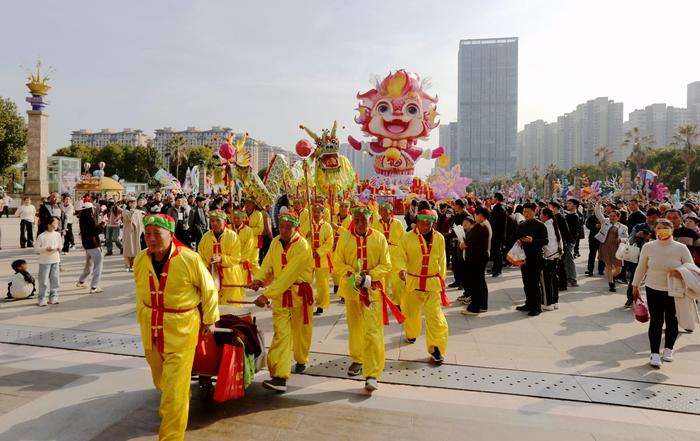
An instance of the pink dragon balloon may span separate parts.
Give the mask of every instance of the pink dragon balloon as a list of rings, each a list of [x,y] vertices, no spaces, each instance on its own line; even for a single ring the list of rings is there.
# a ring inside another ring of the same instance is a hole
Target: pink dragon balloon
[[[384,176],[395,175],[413,175],[416,161],[421,158],[434,159],[444,154],[444,148],[440,147],[432,151],[423,149],[417,146],[418,139],[426,139],[430,131],[438,126],[436,106],[438,99],[426,93],[427,84],[418,75],[400,70],[391,73],[372,89],[356,96],[360,101],[358,108],[359,115],[355,119],[364,134],[376,138],[368,143],[361,142],[350,136],[347,141],[358,151],[364,147],[375,157],[374,168],[376,173]]]

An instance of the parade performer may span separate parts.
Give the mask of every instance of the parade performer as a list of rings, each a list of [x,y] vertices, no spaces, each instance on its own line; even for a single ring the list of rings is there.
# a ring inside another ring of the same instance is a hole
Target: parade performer
[[[335,251],[339,238],[344,232],[348,231],[352,223],[352,217],[349,213],[350,202],[346,200],[341,200],[338,205],[338,210],[333,219],[332,225],[334,232],[334,240],[333,251]],[[341,304],[344,303],[344,299],[338,291],[339,285],[339,279],[335,272],[332,272],[332,275],[334,283],[334,293],[338,294],[340,298]]]
[[[334,254],[333,267],[340,280],[340,293],[346,300],[346,313],[349,337],[349,353],[352,362],[347,371],[349,376],[364,375],[366,390],[371,391],[378,389],[378,381],[384,369],[384,337],[383,322],[388,323],[385,307],[390,306],[400,322],[404,319],[386,295],[381,282],[391,270],[391,264],[387,242],[384,235],[369,227],[370,210],[365,206],[354,206],[352,210],[353,226],[351,230],[341,235]]]
[[[282,213],[279,218],[279,227],[280,233],[272,242],[260,269],[256,272],[252,287],[255,291],[266,285],[264,292],[255,301],[257,306],[264,307],[271,301],[274,336],[267,355],[267,362],[271,378],[263,382],[263,387],[279,392],[286,392],[286,381],[291,373],[291,364],[292,352],[296,362],[295,373],[303,373],[308,363],[312,332],[313,312],[313,291],[311,284],[313,263],[309,244],[297,231],[299,223],[298,217],[292,213]]]
[[[403,301],[403,311],[406,317],[404,328],[408,342],[413,344],[421,332],[423,312],[425,314],[427,351],[437,364],[443,363],[448,339],[448,324],[440,306],[448,306],[449,302],[446,296],[444,279],[446,272],[445,240],[441,233],[432,228],[437,218],[432,210],[421,210],[418,214],[417,226],[414,230],[405,234],[401,242],[400,278],[406,282],[406,289]]]
[[[256,201],[248,197],[245,201],[245,209],[248,219],[247,224],[252,229],[254,238],[254,244],[258,252],[255,260],[257,263],[258,259],[259,249],[263,247],[264,233],[264,219],[262,214]]]
[[[316,310],[313,315],[321,315],[330,305],[330,281],[329,277],[332,267],[333,230],[330,224],[323,219],[323,213],[327,211],[323,205],[317,203],[312,206],[312,230],[307,239],[311,241],[314,264],[314,268],[316,287]]]
[[[192,250],[173,240],[176,223],[173,218],[162,214],[145,215],[144,221],[147,250],[141,251],[135,259],[134,272],[136,295],[136,315],[139,325],[146,359],[150,366],[154,384],[161,393],[160,410],[161,423],[159,434],[159,440],[183,440],[188,420],[191,373],[199,332],[213,332],[214,323],[219,319],[216,289],[212,277],[199,256]]]
[[[198,248],[198,252],[203,261],[210,267],[210,271],[219,290],[219,303],[222,304],[242,301],[246,295],[242,286],[247,283],[242,272],[241,261],[241,245],[238,234],[226,227],[227,214],[221,210],[213,210],[209,212],[211,230],[202,237]]]
[[[401,260],[400,251],[400,247],[401,241],[404,235],[404,228],[402,223],[393,217],[393,205],[389,202],[385,202],[379,205],[379,216],[373,221],[373,228],[384,235],[388,243],[390,256],[392,264],[392,270],[386,277],[383,282],[385,289],[388,292],[391,288],[391,298],[394,303],[403,307],[404,282],[399,277],[399,264]]]
[[[309,212],[305,205],[306,200],[302,197],[294,197],[293,200],[293,208],[299,219],[299,224],[298,231],[303,237],[307,236],[310,230],[310,223]]]
[[[360,101],[358,108],[359,114],[355,119],[364,134],[375,139],[367,143],[361,142],[350,136],[347,141],[358,151],[364,147],[374,158],[374,168],[376,173],[383,176],[394,175],[413,176],[416,161],[421,158],[434,159],[444,154],[444,147],[439,147],[433,151],[425,150],[417,146],[418,139],[426,139],[430,131],[439,125],[436,108],[437,98],[429,95],[426,90],[429,86],[425,80],[421,80],[418,75],[400,70],[391,73],[381,81],[377,81],[374,88],[356,96]]]
[[[256,239],[252,230],[246,223],[247,216],[245,211],[236,208],[233,212],[231,229],[237,234],[241,252],[240,265],[241,269],[240,274],[239,284],[248,284],[252,282],[254,272],[259,268],[258,261],[258,250],[256,246]]]

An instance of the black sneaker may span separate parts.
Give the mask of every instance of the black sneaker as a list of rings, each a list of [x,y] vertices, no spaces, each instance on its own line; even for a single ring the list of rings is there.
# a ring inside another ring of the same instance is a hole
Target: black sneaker
[[[501,272],[496,272],[498,273],[494,273],[493,272],[492,277],[496,278],[494,277],[499,277],[501,274]]]
[[[526,312],[524,311],[529,311],[529,307],[526,305],[523,305],[516,307],[516,310]]]
[[[300,374],[304,373],[306,369],[306,365],[302,363],[296,363],[295,368],[295,372],[296,374]]]
[[[530,312],[529,310],[528,316],[537,316],[541,314],[541,311],[535,310],[531,310]]]
[[[286,384],[286,379],[277,377],[273,377],[272,379],[266,380],[262,382],[262,386],[267,389],[272,390],[279,393],[283,393],[287,391]]]
[[[454,282],[450,284],[447,286],[450,288],[458,288],[460,286],[458,282]]]
[[[318,307],[315,311],[314,314],[314,316],[318,316],[322,315],[324,311],[323,308]]]
[[[412,344],[414,344],[416,342],[416,338],[406,338],[407,343]]]
[[[335,295],[336,294],[337,294],[339,287],[338,285],[334,285],[333,291]]]
[[[362,364],[353,362],[348,368],[347,373],[348,376],[353,377],[360,375],[362,372]]]
[[[624,303],[624,308],[626,309],[630,309],[632,307],[633,301],[631,300],[627,300],[625,304]]]
[[[340,298],[340,299],[339,303],[341,304],[345,304],[345,300],[344,298]]]
[[[591,271],[586,271],[585,274],[592,277],[595,274]]]
[[[432,358],[433,361],[437,364],[441,364],[444,362],[444,358],[440,352],[439,348],[435,347],[434,351],[430,354]]]
[[[614,281],[613,283],[609,283],[609,291],[612,292],[616,292],[616,289]]]

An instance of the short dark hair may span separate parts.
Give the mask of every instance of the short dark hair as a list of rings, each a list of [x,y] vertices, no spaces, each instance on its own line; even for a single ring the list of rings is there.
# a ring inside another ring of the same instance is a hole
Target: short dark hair
[[[504,197],[502,193],[498,192],[497,191],[494,195],[495,199],[499,201],[499,202],[503,202],[504,201]]]
[[[561,204],[556,201],[550,201],[548,205],[553,207],[559,210],[561,210]]]
[[[681,212],[677,209],[675,209],[671,208],[671,209],[666,210],[665,214],[666,216],[667,217],[669,213],[675,213],[679,215],[679,217],[683,217],[682,216]]]
[[[26,260],[22,259],[18,259],[14,261],[11,264],[12,269],[16,272],[19,271],[19,267],[27,263]]]
[[[423,200],[418,203],[418,209],[421,210],[425,209],[427,210],[431,209],[430,205],[428,201]]]
[[[464,200],[460,198],[455,200],[455,204],[463,208],[465,207],[465,203]]]
[[[487,221],[490,217],[490,212],[488,208],[481,206],[477,206],[474,213],[476,216],[477,214],[483,216]]]
[[[523,209],[530,209],[534,211],[538,210],[537,209],[537,205],[535,203],[531,202],[526,202],[526,203],[522,205]]]
[[[568,202],[570,202],[577,206],[577,208],[580,204],[580,201],[574,198],[570,198],[569,200],[568,198]]]
[[[653,207],[648,208],[646,212],[647,217],[648,216],[652,216],[654,215],[658,216],[661,214],[658,208],[651,206]]]
[[[554,217],[553,211],[549,208],[544,208],[540,211],[540,215],[546,215],[549,219],[553,219]]]

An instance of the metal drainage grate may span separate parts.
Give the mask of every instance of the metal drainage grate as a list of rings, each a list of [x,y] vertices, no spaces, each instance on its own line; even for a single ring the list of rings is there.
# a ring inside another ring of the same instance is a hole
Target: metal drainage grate
[[[695,414],[700,414],[700,388],[698,388],[570,375],[452,365],[436,366],[421,362],[414,362],[387,360],[381,381],[386,383],[518,395],[574,401],[620,405]],[[347,357],[329,354],[313,353],[305,374],[318,376],[349,379],[346,372],[351,360]]]
[[[700,388],[678,386],[581,376],[454,365],[437,366],[422,362],[387,360],[381,381],[386,383],[528,396],[572,401],[619,405],[694,414],[700,414]],[[143,357],[143,352],[140,337],[126,334],[106,333],[66,329],[55,329],[31,326],[0,324],[0,343],[45,347]],[[346,372],[350,362],[349,357],[330,354],[312,353],[310,362],[305,374],[309,375],[348,379]]]

